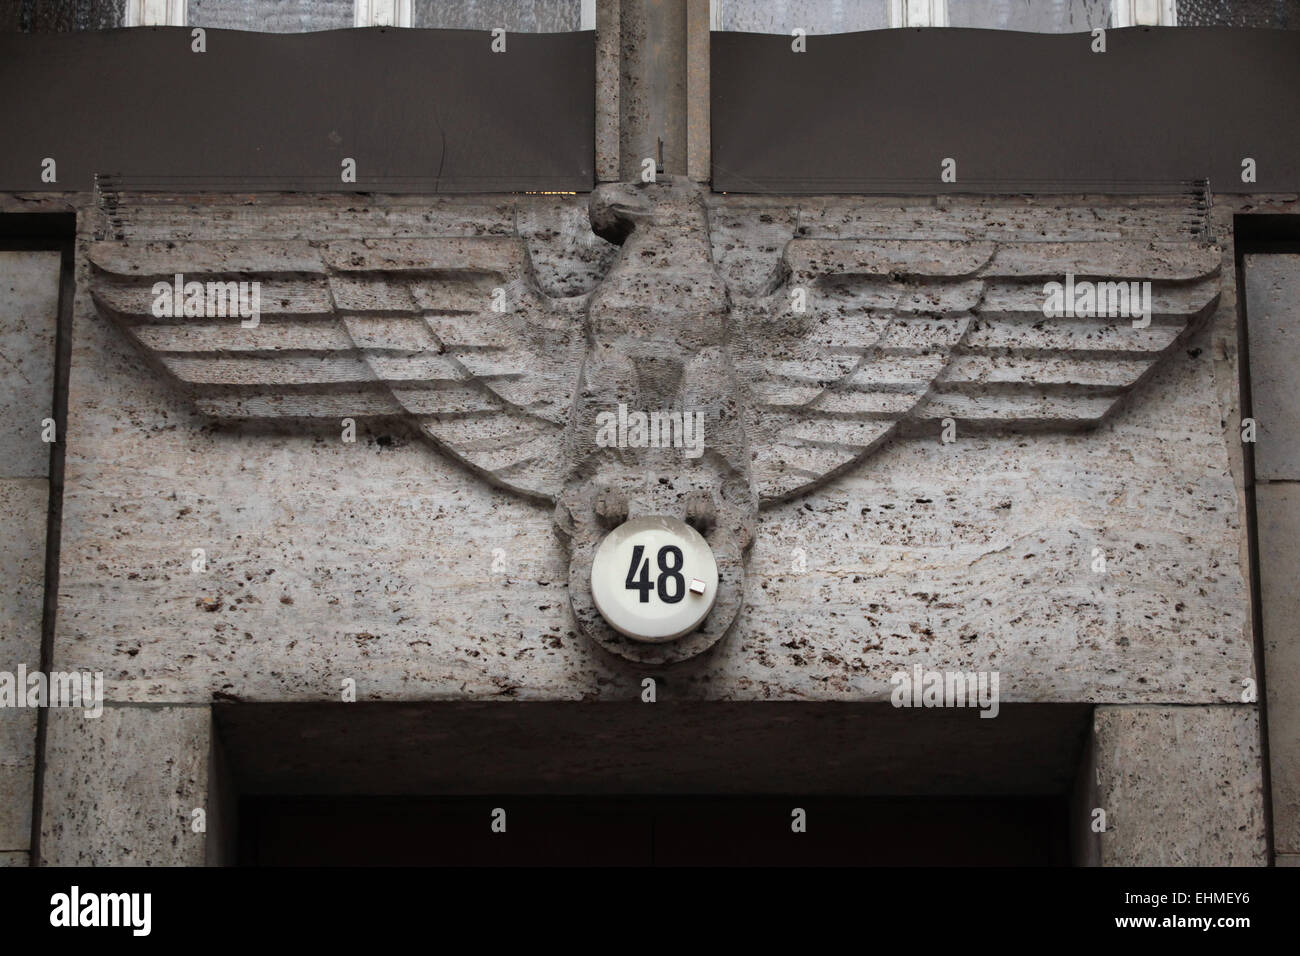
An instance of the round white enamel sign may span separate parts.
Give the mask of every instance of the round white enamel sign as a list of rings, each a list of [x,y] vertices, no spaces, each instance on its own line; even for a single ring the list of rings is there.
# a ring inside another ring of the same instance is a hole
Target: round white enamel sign
[[[610,532],[597,548],[592,565],[592,594],[598,611],[613,628],[631,639],[649,643],[661,643],[683,636],[699,626],[717,599],[718,571],[712,551],[704,537],[682,521],[668,517],[652,516],[632,519]]]

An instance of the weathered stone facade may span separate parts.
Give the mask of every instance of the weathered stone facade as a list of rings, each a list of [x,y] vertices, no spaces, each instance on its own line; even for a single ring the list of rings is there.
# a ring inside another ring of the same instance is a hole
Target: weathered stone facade
[[[0,507],[5,529],[0,559],[0,572],[6,584],[0,595],[0,671],[39,670],[45,593],[45,563],[50,491],[50,445],[42,441],[43,421],[53,415],[55,332],[57,326],[60,252],[46,250],[0,251],[0,296],[6,305],[0,329],[0,354],[4,355],[3,429],[0,433]],[[36,746],[37,710],[8,707],[0,708],[0,864],[25,865],[28,861]]]
[[[59,650],[79,649],[77,665],[105,671],[126,699],[146,699],[157,682],[178,699],[203,699],[213,691],[244,699],[331,697],[338,676],[366,674],[361,697],[435,697],[468,655],[477,674],[459,693],[620,697],[643,676],[613,664],[572,636],[562,550],[549,533],[549,510],[486,486],[481,477],[402,434],[361,461],[371,486],[330,501],[317,484],[367,447],[343,445],[337,434],[346,406],[328,407],[329,421],[309,431],[283,424],[256,438],[238,426],[204,426],[162,374],[140,375],[142,355],[86,302],[73,365],[70,434],[83,436],[68,465],[62,595],[76,606]],[[1241,574],[1233,556],[1240,532],[1208,339],[1203,326],[1097,432],[964,435],[946,446],[935,427],[890,444],[823,486],[764,513],[752,565],[751,607],[717,656],[698,668],[699,693],[722,699],[785,697],[886,699],[889,676],[921,654],[929,666],[971,669],[998,662],[1007,699],[1123,702],[1235,700],[1251,667]],[[822,230],[800,205],[719,202],[719,271],[741,287],[775,273],[781,250],[794,235],[887,239],[924,230],[908,207],[818,209],[834,226]],[[407,215],[425,235],[512,231],[515,201],[494,210],[479,203],[405,204],[339,219],[278,204],[204,231],[224,238],[368,235],[376,218],[400,236]],[[935,234],[1061,241],[1169,234],[1178,213],[1158,203],[1144,219],[1118,204],[1104,230],[1105,206],[1086,207],[1090,225],[1057,204],[954,203]],[[604,261],[569,201],[531,203],[542,286],[585,270],[590,290]],[[130,244],[219,220],[220,212],[148,206],[122,212]],[[155,467],[160,458],[207,462],[182,484]],[[332,530],[318,545],[295,548],[288,530],[295,525]],[[108,506],[129,488],[156,505],[126,515]],[[153,611],[144,629],[122,596],[136,590]],[[111,541],[130,540],[131,566],[114,569]],[[192,547],[210,548],[206,576],[188,572]],[[269,458],[248,474],[249,444],[263,441]],[[333,623],[309,642],[301,634],[305,617]],[[351,542],[383,540],[386,555],[368,557]],[[1110,556],[1107,575],[1093,573],[1094,547]],[[281,677],[267,685],[262,662],[278,659]],[[785,235],[746,226],[783,219]],[[165,427],[148,424],[159,401],[166,410]],[[505,573],[491,572],[496,548],[504,552]],[[119,582],[101,604],[105,573]],[[322,565],[320,545],[338,553]],[[807,571],[792,571],[800,550]],[[340,604],[340,594],[370,595]]]
[[[644,82],[645,11],[603,2],[597,12],[596,193],[575,195],[116,194],[0,194],[0,213],[76,213],[64,467],[54,476],[36,423],[53,412],[58,253],[0,251],[0,290],[25,311],[0,316],[4,356],[22,372],[7,389],[0,500],[6,519],[0,672],[22,665],[104,674],[104,716],[0,709],[0,864],[210,865],[236,863],[239,794],[657,794],[1050,795],[1068,799],[1073,862],[1092,865],[1263,865],[1300,859],[1292,706],[1294,587],[1293,471],[1287,352],[1294,263],[1271,258],[1246,277],[1258,350],[1243,362],[1236,214],[1296,213],[1296,197],[1045,196],[736,196],[708,191],[707,49],[687,44],[673,54],[683,82],[655,93]],[[734,586],[704,629],[663,651],[620,639],[591,605],[590,554],[612,522],[651,511],[689,518],[704,528]],[[745,420],[693,482],[672,483],[685,461],[604,460],[592,447],[581,401],[680,400],[687,381],[711,412],[734,405]],[[262,321],[151,315],[151,285],[176,273],[263,281]],[[1152,282],[1152,324],[1042,316],[1043,284],[1066,276]],[[999,718],[891,707],[898,673],[997,673]],[[601,320],[636,328],[654,347],[605,376],[586,374]],[[496,287],[528,303],[532,352],[485,337]],[[630,185],[667,101],[675,137],[658,185]],[[546,421],[527,457],[496,431],[502,404]],[[1249,368],[1266,444],[1254,459],[1242,449],[1242,382]],[[44,578],[50,496],[59,501],[57,584]],[[1261,554],[1263,641],[1252,605],[1252,545]],[[814,291],[808,319],[783,309],[794,286]],[[643,390],[634,372],[667,364],[675,373]],[[1261,652],[1269,662],[1267,708],[1255,696]],[[1090,4],[1056,4],[1090,18]],[[686,23],[708,13],[691,0]]]
[[[740,621],[710,654],[667,670],[622,662],[581,637],[568,610],[566,558],[548,508],[490,484],[432,448],[398,420],[365,423],[355,445],[342,442],[338,422],[220,423],[209,418],[92,303],[91,255],[106,223],[87,205],[78,246],[56,661],[61,668],[101,671],[123,735],[162,733],[160,704],[179,715],[215,701],[337,701],[341,680],[355,679],[359,701],[545,700],[635,701],[645,676],[659,676],[661,701],[889,701],[891,674],[911,668],[999,671],[1004,703],[1100,703],[1096,772],[1103,801],[1120,786],[1127,747],[1141,745],[1124,714],[1138,704],[1158,722],[1163,707],[1198,705],[1179,720],[1218,720],[1240,711],[1247,736],[1254,707],[1241,704],[1242,681],[1252,677],[1236,402],[1235,301],[1230,267],[1219,269],[1219,303],[1105,421],[1089,431],[964,432],[951,445],[924,431],[899,437],[838,477],[760,515]],[[176,241],[501,235],[523,237],[541,287],[557,296],[593,290],[617,251],[589,231],[584,197],[421,200],[266,197],[254,203],[133,200],[118,211],[123,249]],[[1166,201],[1114,199],[755,199],[712,197],[710,239],[720,275],[743,293],[763,288],[792,237],[1016,242],[1173,240],[1187,228]],[[1258,750],[1233,749],[1235,811],[1248,814],[1221,855],[1190,827],[1170,860],[1263,859]],[[57,862],[58,832],[75,816],[61,761],[91,760],[100,725],[61,715],[53,725],[46,774],[46,862]],[[1156,861],[1137,843],[1105,833],[1103,862]],[[1225,212],[1216,209],[1211,232],[1231,264]],[[1208,790],[1189,805],[1222,814],[1227,802]],[[165,859],[197,861],[208,851],[183,846]],[[207,572],[191,572],[192,549],[206,549]],[[1092,571],[1098,547],[1107,557],[1107,574]],[[205,793],[207,757],[192,783]]]

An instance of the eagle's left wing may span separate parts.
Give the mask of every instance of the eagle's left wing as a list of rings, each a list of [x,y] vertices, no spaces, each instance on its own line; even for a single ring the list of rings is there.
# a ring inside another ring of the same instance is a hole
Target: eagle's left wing
[[[1207,242],[1084,241],[1000,242],[878,239],[793,239],[784,252],[785,283],[769,296],[737,301],[733,357],[748,391],[746,428],[752,453],[751,473],[763,502],[781,501],[856,463],[905,426],[953,420],[962,428],[1080,428],[1099,423],[1172,347],[1193,321],[1212,310],[1218,298],[1221,249]],[[1104,288],[1107,297],[1141,291],[1150,282],[1150,325],[1121,314],[1049,315],[1047,283],[1124,283]]]
[[[184,387],[200,412],[221,419],[400,417],[412,423],[440,448],[495,483],[532,497],[552,499],[565,477],[562,440],[584,347],[581,312],[586,297],[554,300],[540,292],[523,239],[516,236],[323,241],[249,241],[101,242],[91,245],[92,295],[99,309],[128,333],[161,371]],[[239,283],[258,283],[259,322],[248,328],[229,301]],[[176,284],[200,283],[206,294],[189,308],[188,296],[159,290]],[[209,291],[221,292],[226,302],[215,308]]]

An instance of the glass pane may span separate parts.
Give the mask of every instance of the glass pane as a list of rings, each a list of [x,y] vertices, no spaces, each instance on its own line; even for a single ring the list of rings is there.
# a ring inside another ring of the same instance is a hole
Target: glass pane
[[[889,0],[720,0],[721,29],[726,31],[787,34],[795,27],[802,28],[810,34],[844,33],[888,28],[889,24]]]
[[[1009,0],[948,0],[949,24],[954,27],[1004,29],[1028,32],[1070,33],[1110,26],[1110,0]]]
[[[891,24],[890,0],[714,0],[720,30],[788,34],[793,27],[802,27],[811,34],[840,33],[888,28]],[[947,0],[947,22],[950,27],[996,29],[1049,33],[1077,33],[1111,25],[1111,0]],[[1300,29],[1300,0],[1177,0],[1177,25],[1261,27]],[[1160,0],[1137,0],[1137,14],[1153,21],[1161,5]],[[900,10],[925,8],[915,0],[901,0]]]
[[[495,28],[503,28],[511,32],[532,32],[543,33],[576,31],[581,29],[581,0],[413,0],[412,27],[423,28],[489,30]]]
[[[349,28],[354,26],[354,0],[188,0],[187,23],[192,26],[278,33],[308,32]]]
[[[118,28],[125,22],[125,0],[52,0],[38,3],[4,2],[0,0],[0,32],[67,32]]]
[[[1179,25],[1201,26],[1270,27],[1275,28],[1300,29],[1300,0],[1178,0],[1177,9]]]

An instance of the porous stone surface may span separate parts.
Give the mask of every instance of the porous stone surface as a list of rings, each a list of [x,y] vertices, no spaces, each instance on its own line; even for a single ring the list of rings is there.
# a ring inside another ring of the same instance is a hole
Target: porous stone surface
[[[43,610],[48,481],[44,478],[0,478],[0,513],[3,517],[3,533],[0,537],[0,637],[0,669],[16,682],[20,665],[29,673],[39,670]],[[37,711],[29,707],[0,707],[0,851],[26,850],[30,841]]]
[[[61,254],[56,251],[0,251],[0,300],[6,304],[0,315],[0,374],[5,386],[0,392],[0,477],[46,477],[49,472],[50,446],[42,440],[42,420],[52,415],[55,339],[57,321]]]
[[[1300,712],[1293,689],[1300,678],[1300,647],[1296,640],[1296,598],[1300,561],[1296,548],[1296,514],[1300,499],[1295,481],[1300,478],[1300,425],[1295,416],[1295,366],[1300,343],[1295,334],[1295,311],[1300,298],[1300,257],[1288,254],[1249,254],[1243,257],[1244,288],[1249,347],[1252,414],[1258,425],[1253,451],[1260,604],[1267,700],[1273,836],[1278,865],[1293,865],[1300,848]],[[1237,212],[1257,212],[1253,203],[1244,200]],[[1294,199],[1277,212],[1294,213]]]
[[[25,867],[30,865],[30,854],[24,851],[17,852],[7,851],[5,852],[0,852],[0,867]]]
[[[617,181],[620,177],[620,153],[621,147],[620,124],[621,51],[621,2],[597,3],[595,28],[596,36],[596,89],[595,144],[596,178],[598,182]]]
[[[712,5],[709,0],[686,0],[686,36],[685,40],[687,137],[686,173],[689,179],[696,182],[707,183],[711,177],[711,100],[708,89],[711,79],[710,60]]]
[[[16,678],[20,664],[30,673],[39,669],[44,590],[44,565],[48,491],[46,479],[4,479],[0,479],[0,513],[4,518],[3,544],[0,548],[0,578],[5,584],[0,590],[0,670]],[[25,850],[29,844],[36,711],[28,708],[0,707],[0,850]]]
[[[211,720],[209,707],[107,707],[99,718],[85,718],[80,710],[60,708],[49,710],[40,855],[40,865],[189,866],[204,864],[207,834],[193,832],[193,809],[207,809]]]
[[[0,670],[16,680],[20,664],[30,673],[39,669],[44,597],[46,532],[48,512],[50,445],[42,440],[42,420],[52,416],[53,389],[61,255],[58,251],[0,251],[0,388],[0,516],[3,520],[0,547]],[[37,714],[33,708],[0,707],[0,851],[26,851],[30,842]]]
[[[565,552],[551,531],[551,510],[494,488],[396,425],[368,425],[350,445],[331,424],[217,425],[204,418],[91,303],[84,246],[79,255],[57,661],[103,672],[109,699],[134,701],[333,700],[350,677],[362,699],[624,699],[637,695],[646,669],[612,657],[575,632],[568,605]],[[934,435],[898,439],[811,492],[761,513],[739,622],[709,654],[676,668],[667,695],[698,699],[889,700],[893,673],[911,667],[1000,671],[1002,698],[1011,701],[1234,703],[1253,670],[1239,558],[1242,538],[1217,366],[1233,359],[1208,352],[1218,314],[1200,321],[1100,426],[1083,432],[965,433],[946,445]],[[1089,243],[1186,239],[1186,211],[1137,200],[741,200],[709,197],[712,257],[734,293],[761,295],[779,275],[782,251],[790,238]],[[373,203],[325,197],[295,205],[144,203],[122,209],[119,237],[130,240],[509,235],[526,208],[559,224],[529,239],[530,255],[574,276],[565,289],[591,291],[607,261],[592,240],[575,234],[579,199]],[[207,571],[190,571],[194,548],[206,549]]]
[[[1297,306],[1300,302],[1300,255],[1249,254],[1243,257],[1246,305],[1249,322],[1250,376],[1253,412],[1258,426],[1254,454],[1256,478],[1261,481],[1300,480],[1300,403],[1296,402],[1295,361],[1300,352],[1300,330],[1295,319]]]
[[[1244,705],[1235,707],[1098,707],[1094,714],[1094,752],[1099,806],[1106,811],[1106,831],[1100,835],[1101,864],[1113,866],[1264,865],[1267,858],[1257,707]]]
[[[12,671],[20,662],[34,669],[39,661],[44,592],[46,525],[48,510],[48,482],[44,479],[22,479],[0,478],[0,513],[4,518],[3,546],[0,550],[0,577],[5,583],[0,592],[0,670]]]
[[[30,845],[36,722],[37,712],[33,709],[2,708],[0,712],[0,851],[25,851]]]
[[[699,187],[681,182],[644,188],[604,184],[591,199],[591,224],[597,232],[622,241],[621,253],[587,304],[586,329],[590,346],[578,375],[563,449],[568,459],[563,489],[557,497],[556,524],[571,553],[568,577],[571,606],[580,631],[630,662],[653,665],[675,663],[710,649],[724,636],[744,604],[744,558],[753,541],[759,499],[749,480],[740,381],[727,349],[729,301],[726,285],[712,264],[707,214]],[[701,526],[717,562],[719,585],[712,611],[696,631],[666,645],[643,645],[623,637],[605,622],[595,605],[590,586],[594,554],[612,524],[597,512],[597,500],[614,496],[621,518],[663,515],[686,519],[690,500],[708,502],[708,527]],[[620,407],[648,412],[672,409],[698,416],[710,432],[699,457],[682,448],[619,449],[600,446],[597,421]]]
[[[1274,844],[1277,853],[1300,853],[1300,693],[1300,642],[1297,623],[1300,617],[1300,485],[1289,483],[1260,484],[1256,489],[1261,609],[1264,643]]]

